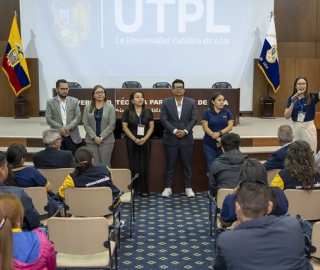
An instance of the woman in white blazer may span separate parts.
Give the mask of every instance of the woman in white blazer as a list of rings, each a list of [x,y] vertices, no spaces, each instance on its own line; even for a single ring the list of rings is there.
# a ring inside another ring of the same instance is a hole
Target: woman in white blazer
[[[84,109],[82,121],[86,132],[85,141],[88,147],[93,150],[94,163],[97,164],[101,163],[106,164],[109,168],[111,164],[111,158],[114,146],[115,138],[114,140],[113,130],[115,129],[116,117],[114,106],[111,104],[106,102],[106,92],[104,88],[100,85],[95,85],[92,91],[92,99],[91,104],[87,104]]]

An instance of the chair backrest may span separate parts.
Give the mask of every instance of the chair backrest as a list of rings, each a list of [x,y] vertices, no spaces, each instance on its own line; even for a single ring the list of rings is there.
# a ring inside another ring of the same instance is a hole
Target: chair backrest
[[[109,233],[108,222],[106,218],[102,217],[80,218],[60,218],[53,217],[47,220],[49,239],[54,243],[54,247],[55,251],[67,254],[80,255],[99,253],[108,250],[104,245],[107,240],[108,242]]]
[[[123,83],[122,88],[142,88],[142,86],[139,82],[135,81],[127,81]]]
[[[61,186],[68,175],[70,173],[74,171],[74,168],[61,168],[59,169],[38,169],[39,172],[51,183],[52,189],[54,193],[57,193],[60,187]]]
[[[113,201],[112,192],[111,188],[107,187],[89,187],[87,188],[69,188],[65,189],[65,203],[69,208],[68,212],[76,216],[89,217],[94,217],[103,216],[107,215],[112,214],[112,211],[108,208],[113,205]]]
[[[274,178],[279,172],[281,169],[270,169],[272,170],[268,170],[267,173],[267,180],[270,185],[271,183]]]
[[[233,189],[229,189],[223,188],[218,190],[217,199],[217,207],[221,209],[222,207],[223,202],[225,198],[227,195],[232,193]]]
[[[80,84],[76,82],[68,82],[68,87],[73,89],[76,88],[82,88]]]
[[[46,207],[48,203],[48,197],[46,189],[43,187],[27,187],[29,188],[24,188],[24,190],[32,200],[34,206],[40,215],[43,215],[48,214],[44,209],[45,205]]]
[[[318,207],[320,204],[320,190],[314,190],[309,192],[304,190],[285,189],[284,192],[288,200],[289,204],[288,210],[288,214],[294,216],[298,214],[300,215],[302,219],[311,220],[319,220],[320,218],[320,210]]]
[[[154,88],[171,88],[171,84],[167,82],[158,82],[154,84],[153,87]]]
[[[316,249],[315,253],[313,253],[310,255],[319,258],[320,258],[320,222],[316,222],[313,226],[312,230],[312,234],[311,239],[312,246],[316,247]]]
[[[212,87],[213,88],[224,88],[231,89],[232,87],[230,83],[226,82],[217,82],[213,84]]]
[[[129,169],[123,168],[117,169],[113,169],[111,168],[110,170],[112,174],[112,180],[114,184],[118,189],[124,193],[129,192],[130,192],[130,188],[128,188],[131,182],[131,172]]]

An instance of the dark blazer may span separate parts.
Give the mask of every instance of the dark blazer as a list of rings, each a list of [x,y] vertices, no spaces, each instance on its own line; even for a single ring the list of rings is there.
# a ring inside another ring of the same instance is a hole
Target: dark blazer
[[[255,269],[264,270],[276,269],[289,270],[309,270],[313,269],[308,259],[304,254],[305,247],[303,234],[299,223],[296,218],[289,216],[276,217],[271,215],[266,217],[249,220],[241,223],[232,230],[228,230],[220,234],[217,239],[217,250],[213,269],[217,270],[234,269],[257,270]]]
[[[15,194],[20,200],[23,206],[24,210],[24,220],[22,225],[22,229],[24,230],[28,230],[30,231],[36,228],[40,225],[40,216],[36,209],[34,207],[32,200],[22,188],[14,186],[6,186],[2,183],[0,181],[0,192],[9,193]]]
[[[271,157],[263,164],[266,170],[279,169],[283,169],[284,167],[284,161],[286,157],[288,148],[289,148],[290,144],[286,145],[287,146],[282,147],[273,153]]]
[[[169,97],[171,98],[164,99],[162,103],[161,112],[160,116],[162,124],[165,128],[163,136],[163,145],[174,146],[178,143],[179,138],[172,132],[176,129],[183,130],[187,130],[188,134],[182,138],[180,140],[182,146],[190,146],[194,144],[192,130],[195,125],[197,121],[197,110],[195,100],[184,96],[183,100],[181,116],[179,120],[176,103],[174,97]]]
[[[34,154],[32,158],[33,158],[34,167],[38,169],[46,169],[65,168],[70,168],[74,166],[74,159],[72,154],[71,151],[67,150],[60,150],[54,147],[46,147],[46,149],[38,152]]]

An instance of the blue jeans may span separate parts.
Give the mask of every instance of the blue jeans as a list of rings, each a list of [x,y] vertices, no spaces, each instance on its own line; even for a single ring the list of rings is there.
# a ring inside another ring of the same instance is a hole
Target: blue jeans
[[[212,164],[215,159],[223,154],[222,149],[221,147],[216,149],[213,148],[213,147],[206,145],[208,144],[203,143],[203,147],[204,153],[206,159],[207,173],[208,174],[210,170],[210,168]]]

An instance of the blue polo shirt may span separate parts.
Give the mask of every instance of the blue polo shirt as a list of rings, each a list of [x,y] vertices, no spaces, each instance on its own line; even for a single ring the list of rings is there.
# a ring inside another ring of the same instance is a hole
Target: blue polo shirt
[[[19,167],[17,168],[12,168],[12,171],[17,182],[20,187],[35,187],[39,186],[42,187],[46,187],[49,183],[47,180],[36,168],[32,167]]]
[[[230,120],[234,120],[234,118],[230,110],[228,109],[221,109],[219,113],[215,114],[214,114],[208,109],[203,112],[201,123],[203,121],[207,121],[208,123],[208,127],[214,132],[218,132],[228,126],[228,121]],[[203,140],[203,142],[207,145],[214,147],[216,147],[216,140],[212,139],[210,136],[205,133]]]
[[[294,105],[291,118],[295,123],[297,120],[299,110],[300,111],[306,112],[304,122],[306,122],[314,120],[315,116],[315,111],[316,111],[315,107],[318,101],[319,101],[318,94],[319,93],[310,93],[310,96],[311,100],[309,105],[306,105],[306,99],[304,98],[302,99],[297,101]],[[286,106],[286,108],[289,108],[292,102],[291,99],[291,95],[288,99]]]

